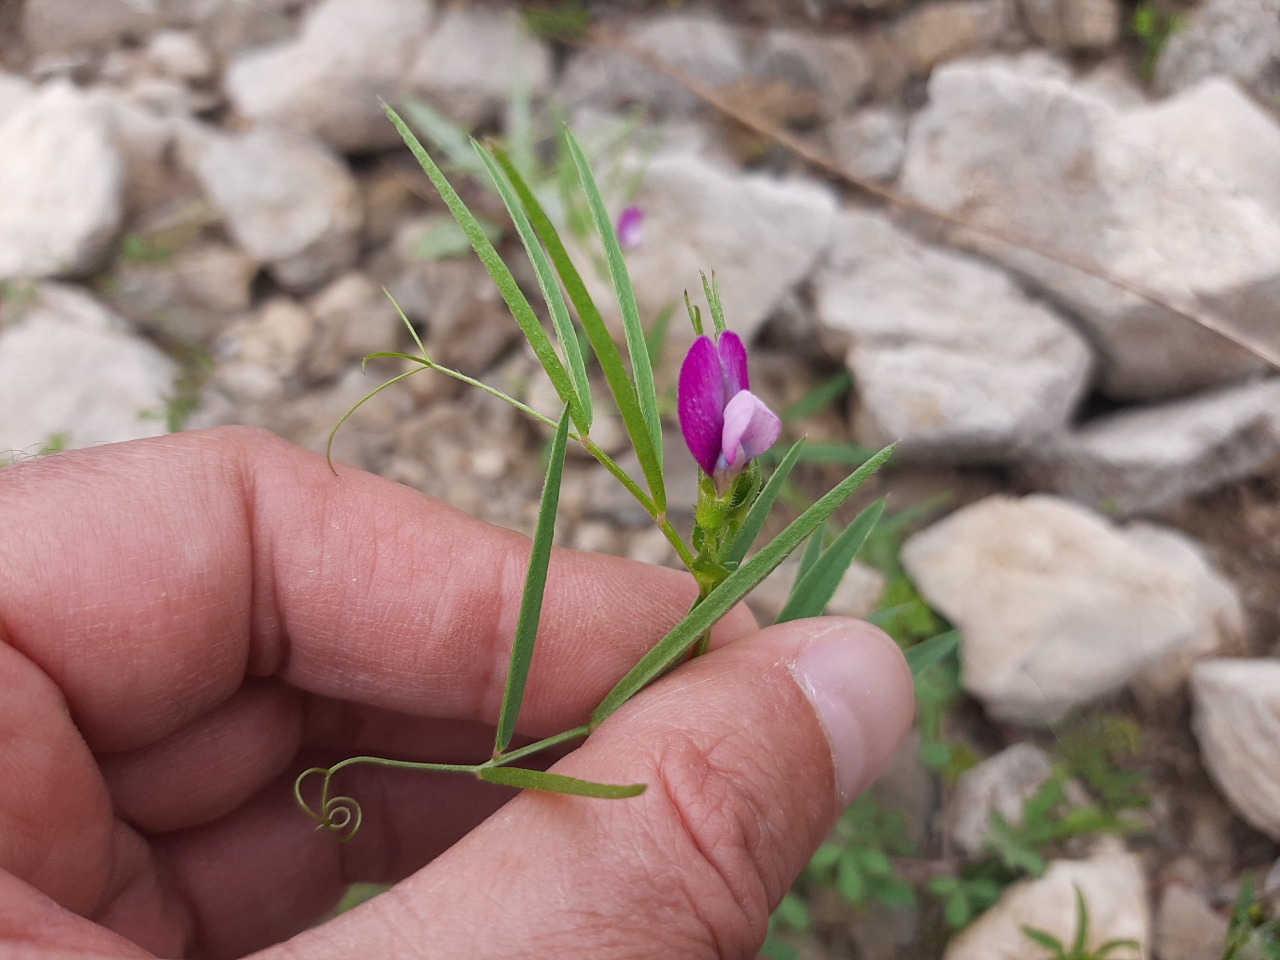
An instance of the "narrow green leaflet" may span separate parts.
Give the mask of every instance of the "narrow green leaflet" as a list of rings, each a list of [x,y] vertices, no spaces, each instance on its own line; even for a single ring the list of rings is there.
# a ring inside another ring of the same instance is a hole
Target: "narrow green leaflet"
[[[712,317],[717,336],[725,332],[727,327],[717,281],[714,270],[709,281],[705,273],[700,273],[705,295]]]
[[[606,696],[592,714],[591,723],[594,728],[634,695],[679,661],[698,638],[764,579],[808,536],[851,496],[892,455],[893,445],[880,451],[809,508],[749,560],[732,573],[641,659]]]
[[[480,780],[520,788],[577,796],[605,799],[623,799],[638,796],[646,790],[646,784],[617,785],[596,783],[562,775],[516,767],[493,766],[481,768],[478,773]]]
[[[918,677],[926,670],[943,659],[958,647],[960,636],[958,631],[952,630],[934,636],[910,647],[904,653],[913,677]]]
[[[585,434],[585,411],[569,376],[556,352],[550,339],[508,268],[484,233],[476,218],[466,206],[417,138],[393,108],[383,103],[384,110],[468,237],[477,255],[486,268],[560,397],[569,409],[574,424]]]
[[[720,559],[723,564],[731,569],[736,564],[740,563],[762,528],[775,501],[796,462],[805,443],[803,437],[791,447],[776,468],[752,505],[742,526],[727,546]]]
[[[826,523],[824,521],[807,540],[798,565],[795,577],[795,583],[799,582],[817,561],[822,554],[825,542]]]
[[[479,176],[484,169],[470,149],[468,133],[422,100],[407,96],[400,101],[401,108],[412,124],[422,131],[435,147],[441,151],[450,165],[462,171]]]
[[[654,455],[661,469],[663,455],[661,426],[655,384],[633,288],[613,226],[586,157],[579,143],[566,128],[563,132],[565,143],[577,169],[580,181],[606,254],[606,259],[619,306],[639,405],[649,431]]]
[[[547,305],[570,373],[584,409],[585,424],[579,424],[580,428],[589,429],[592,421],[592,412],[590,387],[578,337],[568,312],[568,308],[552,267],[514,191],[490,154],[474,139],[472,144],[509,213],[535,271],[540,290]]]
[[[841,580],[884,511],[885,501],[881,499],[862,511],[819,557],[802,576],[798,576],[782,609],[777,616],[777,623],[822,615]]]
[[[517,623],[510,663],[496,734],[495,755],[501,754],[508,746],[513,736],[531,666],[545,589],[566,452],[569,418],[566,412],[561,417],[553,440]]]
[[[661,463],[654,453],[654,446],[647,422],[641,410],[635,387],[598,309],[591,298],[558,233],[542,205],[503,150],[494,149],[495,158],[515,190],[534,228],[548,253],[577,313],[593,352],[597,358],[636,452],[657,509],[665,512],[666,498]]]

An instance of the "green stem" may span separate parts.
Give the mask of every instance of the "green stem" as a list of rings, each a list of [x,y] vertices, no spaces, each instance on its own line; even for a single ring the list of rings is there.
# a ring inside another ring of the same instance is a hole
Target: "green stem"
[[[493,758],[486,765],[491,766],[508,764],[533,754],[559,745],[572,740],[586,737],[590,732],[590,724],[585,724],[560,733]]]
[[[692,569],[694,555],[664,514],[658,511],[652,499],[643,492],[632,478],[624,471],[596,444],[588,438],[584,439],[571,433],[570,436],[579,441],[589,453],[625,487],[640,504],[662,532],[686,567]]]
[[[346,759],[327,769],[331,777],[344,768],[358,764],[367,764],[404,769],[444,772],[455,772],[477,774],[483,764],[452,764],[397,760],[385,758],[366,756],[359,756]]]
[[[692,567],[694,555],[669,520],[657,508],[654,502],[622,468],[591,439],[571,431],[570,438],[580,443],[637,501],[660,529],[686,567]],[[429,368],[472,386],[508,403],[525,414],[544,424],[553,427],[557,425],[556,421],[497,389],[453,369],[442,366],[429,359],[411,358]]]

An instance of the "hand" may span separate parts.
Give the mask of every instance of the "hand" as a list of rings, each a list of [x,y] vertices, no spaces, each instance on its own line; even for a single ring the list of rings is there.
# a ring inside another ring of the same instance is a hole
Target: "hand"
[[[553,769],[594,781],[649,784],[640,798],[612,801],[507,791],[466,777],[359,766],[338,774],[334,788],[361,800],[366,816],[359,837],[344,845],[314,826],[294,804],[291,781],[302,768],[361,754],[473,763],[490,754],[529,543],[376,476],[343,468],[335,479],[322,459],[259,431],[229,428],[58,455],[0,471],[0,954],[17,957],[237,956],[297,936],[262,955],[298,958],[751,957],[760,944],[768,915],[847,801],[879,774],[911,721],[911,680],[896,646],[868,625],[830,618],[756,630],[742,609],[719,625],[713,650],[639,694]],[[685,613],[695,591],[689,576],[613,558],[558,550],[551,567],[540,637],[519,732],[542,737],[581,723],[614,681]],[[390,893],[305,933],[353,880],[400,881]]]

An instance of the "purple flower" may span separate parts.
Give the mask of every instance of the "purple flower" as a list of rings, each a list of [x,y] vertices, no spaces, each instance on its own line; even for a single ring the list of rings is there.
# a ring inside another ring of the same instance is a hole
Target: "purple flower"
[[[714,479],[719,490],[724,491],[750,459],[768,450],[777,441],[781,428],[780,420],[762,401],[749,391],[746,349],[738,335],[725,331],[715,341],[704,335],[694,341],[682,365],[678,388],[678,417],[685,441],[702,470]]]
[[[625,208],[618,217],[616,228],[616,232],[620,246],[625,250],[634,249],[640,245],[643,239],[643,222],[646,214],[640,207],[632,205]]]

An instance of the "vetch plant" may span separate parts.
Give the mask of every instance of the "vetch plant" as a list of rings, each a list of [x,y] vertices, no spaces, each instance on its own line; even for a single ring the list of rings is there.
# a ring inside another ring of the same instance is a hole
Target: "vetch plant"
[[[385,352],[366,357],[396,359],[414,365],[371,391],[356,406],[421,370],[434,370],[472,385],[512,405],[554,431],[492,754],[471,763],[434,763],[361,756],[301,773],[295,785],[295,798],[320,827],[348,840],[360,828],[360,803],[333,790],[334,776],[356,764],[468,774],[497,784],[612,800],[636,796],[646,785],[594,783],[519,765],[537,753],[586,738],[626,701],[691,655],[705,650],[712,626],[826,522],[891,455],[891,446],[874,454],[762,547],[754,543],[804,444],[794,443],[765,482],[756,456],[777,439],[777,418],[748,389],[745,346],[727,329],[715,281],[702,281],[715,326],[715,339],[703,335],[700,310],[688,305],[699,338],[684,365],[690,376],[689,418],[682,403],[681,425],[700,465],[697,517],[688,542],[668,517],[661,420],[649,351],[618,237],[580,144],[566,130],[561,140],[601,245],[622,323],[626,356],[615,342],[545,208],[506,152],[471,141],[472,149],[501,198],[533,268],[550,328],[546,328],[487,234],[412,131],[391,107],[384,108],[490,275],[557,394],[562,409],[554,413],[537,410],[464,373],[435,363],[405,319],[419,353]],[[700,592],[689,613],[627,672],[599,703],[585,723],[533,743],[513,747],[525,688],[532,664],[567,448],[570,442],[579,444],[639,502],[696,580]],[[865,510],[829,547],[806,548],[808,568],[788,603],[797,617],[820,611],[883,508],[882,501]],[[636,455],[640,476],[632,476],[590,438],[596,402],[587,372],[588,357],[596,363]],[[320,779],[318,793],[308,785],[313,776]]]

